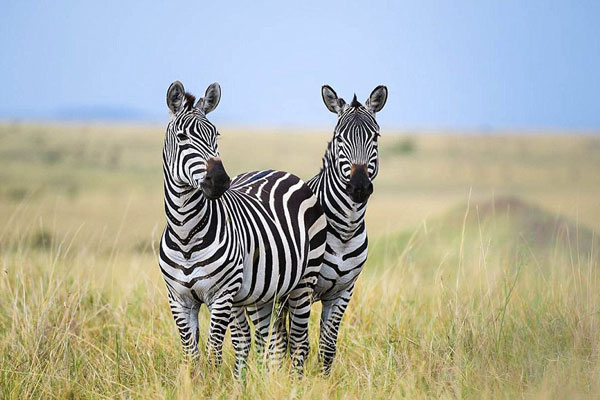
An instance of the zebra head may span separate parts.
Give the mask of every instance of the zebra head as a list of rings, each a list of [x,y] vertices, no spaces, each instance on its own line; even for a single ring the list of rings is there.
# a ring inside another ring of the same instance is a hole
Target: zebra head
[[[218,199],[230,186],[230,180],[219,157],[217,142],[218,130],[205,116],[215,109],[219,103],[221,95],[221,90],[218,83],[211,84],[207,89],[204,97],[195,102],[195,97],[185,91],[182,82],[174,81],[168,89],[166,96],[167,105],[170,111],[170,121],[167,128],[163,154],[165,173],[169,175],[174,184],[185,187],[200,188],[205,196],[210,200]]]
[[[330,144],[333,166],[339,179],[346,187],[346,192],[355,203],[365,203],[373,191],[373,182],[378,172],[378,148],[379,126],[375,119],[375,114],[383,108],[386,102],[388,94],[387,88],[381,85],[376,87],[363,105],[357,100],[355,94],[351,103],[347,104],[343,99],[338,97],[335,91],[329,85],[323,85],[322,90],[322,97],[327,108],[332,112],[338,115],[338,120],[334,133],[334,137]]]

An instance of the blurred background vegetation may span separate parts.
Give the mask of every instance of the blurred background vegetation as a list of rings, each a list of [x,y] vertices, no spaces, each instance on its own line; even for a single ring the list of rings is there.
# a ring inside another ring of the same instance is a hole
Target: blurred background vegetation
[[[78,230],[76,243],[111,248],[116,232],[120,232],[120,251],[144,248],[139,243],[156,239],[163,227],[162,194],[162,144],[164,128],[150,125],[37,125],[3,124],[0,128],[0,163],[0,219],[13,222],[4,226],[11,231],[1,237],[4,245],[43,230],[47,240],[53,235],[61,237],[69,231]],[[367,218],[370,235],[375,237],[412,229],[444,214],[448,209],[465,205],[470,197],[472,204],[490,203],[509,197],[557,218],[561,216],[590,229],[600,229],[600,138],[596,136],[534,135],[461,135],[405,134],[384,132],[380,142],[380,174],[375,182],[375,192],[369,203]],[[269,168],[291,171],[306,180],[318,173],[330,132],[252,131],[226,127],[220,130],[219,147],[228,173],[232,175],[251,170]]]

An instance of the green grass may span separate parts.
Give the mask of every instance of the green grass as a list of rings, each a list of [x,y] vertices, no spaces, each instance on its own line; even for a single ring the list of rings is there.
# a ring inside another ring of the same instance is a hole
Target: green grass
[[[178,335],[167,304],[166,291],[156,262],[155,247],[163,225],[161,166],[162,127],[4,125],[0,127],[0,255],[0,398],[330,398],[593,398],[600,389],[600,284],[597,230],[600,226],[600,176],[591,172],[600,170],[600,139],[593,137],[563,137],[397,136],[382,134],[381,169],[368,213],[368,228],[372,237],[369,260],[343,322],[333,376],[321,378],[316,355],[319,304],[312,309],[311,351],[304,380],[292,379],[288,363],[279,371],[266,371],[252,352],[245,381],[237,382],[232,378],[234,359],[230,340],[226,340],[224,365],[216,371],[203,360],[191,365],[181,356]],[[223,131],[219,149],[230,174],[266,167],[287,169],[306,179],[317,171],[328,135],[323,133]],[[201,310],[201,326],[206,328],[208,312]]]

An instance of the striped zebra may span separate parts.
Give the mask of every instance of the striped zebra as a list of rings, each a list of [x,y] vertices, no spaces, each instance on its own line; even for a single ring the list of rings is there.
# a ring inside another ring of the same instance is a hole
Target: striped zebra
[[[185,353],[197,356],[199,336],[198,313],[201,305],[206,304],[211,314],[206,347],[210,361],[218,366],[222,359],[222,346],[227,327],[231,325],[233,346],[236,354],[235,375],[239,375],[245,365],[250,346],[250,331],[244,310],[249,306],[268,321],[276,304],[289,304],[290,326],[289,346],[295,368],[301,372],[308,353],[308,321],[310,310],[310,297],[317,280],[325,247],[326,221],[321,207],[309,187],[297,177],[288,173],[271,170],[244,173],[230,180],[219,157],[216,128],[205,116],[218,106],[221,94],[220,86],[216,83],[209,86],[204,97],[195,102],[195,98],[186,92],[181,82],[175,81],[168,89],[166,98],[170,116],[163,148],[164,202],[167,223],[160,242],[159,264],[166,283],[171,311],[179,331]]]
[[[378,146],[379,128],[374,115],[383,108],[387,99],[388,92],[385,86],[376,87],[363,106],[355,97],[349,105],[329,86],[324,85],[322,89],[322,97],[327,109],[339,116],[333,137],[329,143],[324,157],[321,171],[306,183],[317,196],[325,212],[328,224],[325,256],[314,294],[314,300],[323,302],[320,323],[319,355],[323,363],[323,372],[329,375],[336,350],[337,337],[341,320],[352,295],[355,283],[367,259],[368,239],[364,220],[368,199],[373,191],[373,182],[378,172]]]

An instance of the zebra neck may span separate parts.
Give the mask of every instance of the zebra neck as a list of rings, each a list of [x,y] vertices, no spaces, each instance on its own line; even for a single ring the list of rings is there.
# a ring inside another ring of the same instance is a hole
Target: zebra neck
[[[221,228],[223,224],[217,223],[224,220],[225,211],[220,201],[208,201],[199,189],[190,188],[170,187],[165,181],[165,193],[164,200],[167,223],[167,230],[173,241],[181,248],[197,249],[199,244],[202,247],[209,246],[214,239],[215,235],[222,236]]]
[[[364,231],[364,220],[367,203],[355,203],[346,192],[345,184],[339,178],[333,168],[325,167],[319,173],[308,182],[309,186],[317,196],[326,216],[328,224],[328,231],[344,242],[348,241],[359,234]]]

